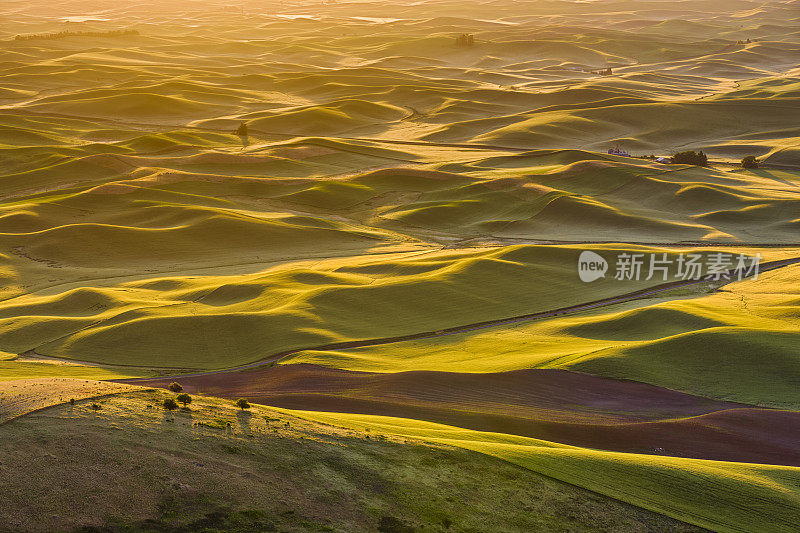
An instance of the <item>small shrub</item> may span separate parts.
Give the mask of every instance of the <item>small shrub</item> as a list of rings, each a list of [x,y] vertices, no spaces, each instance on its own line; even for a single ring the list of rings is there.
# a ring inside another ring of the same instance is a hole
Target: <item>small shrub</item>
[[[198,426],[222,430],[226,429],[228,423],[224,420],[218,419],[213,420],[199,421],[197,423]]]
[[[70,398],[69,403],[74,406],[75,404],[75,400],[74,398]]]
[[[238,398],[233,404],[243,410],[245,409],[249,409],[250,405],[247,399],[243,398]]]
[[[168,387],[169,390],[176,393],[181,392],[183,391],[183,387],[178,383],[176,382],[172,382]]]
[[[176,400],[181,403],[186,407],[188,404],[192,403],[192,399],[190,395],[185,393],[184,393],[177,395]]]
[[[92,403],[90,406],[91,409],[95,411],[101,410],[102,406],[96,403]]]
[[[163,408],[169,411],[172,411],[178,408],[178,405],[175,400],[171,398],[168,398],[163,401]]]
[[[755,156],[750,155],[743,158],[741,162],[742,168],[750,169],[759,168],[759,163]]]

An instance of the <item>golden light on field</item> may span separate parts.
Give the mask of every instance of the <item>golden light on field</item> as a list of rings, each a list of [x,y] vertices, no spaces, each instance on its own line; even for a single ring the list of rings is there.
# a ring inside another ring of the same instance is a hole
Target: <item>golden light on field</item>
[[[0,531],[699,531],[797,531],[800,505],[800,370],[796,279],[800,257],[800,5],[797,0],[558,1],[448,0],[393,2],[261,0],[229,1],[4,0],[0,6],[0,427]],[[590,274],[581,271],[581,256],[591,258]]]

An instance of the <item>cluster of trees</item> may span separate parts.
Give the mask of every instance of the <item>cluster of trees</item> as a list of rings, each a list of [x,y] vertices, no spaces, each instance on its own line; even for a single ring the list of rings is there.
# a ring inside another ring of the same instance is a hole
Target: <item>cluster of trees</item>
[[[105,32],[97,32],[81,31],[75,32],[67,30],[63,32],[39,34],[18,35],[14,36],[16,41],[37,40],[50,40],[76,36],[81,37],[107,37],[130,36],[139,35],[138,30],[113,30]]]
[[[174,398],[168,398],[163,401],[162,405],[166,410],[171,411],[178,408],[178,403],[182,403],[185,409],[192,401],[190,394],[182,393],[183,388],[178,382],[172,382],[168,387],[169,390],[176,393],[180,393]]]
[[[742,159],[741,164],[742,168],[747,168],[751,169],[759,167],[759,163],[756,156],[749,155],[751,156],[746,156]]]
[[[183,387],[177,382],[172,382],[168,387],[169,390],[175,393],[180,393],[174,398],[168,398],[164,399],[161,405],[168,411],[173,411],[178,409],[180,402],[185,408],[192,403],[192,397],[188,394],[183,392]],[[239,398],[233,402],[234,405],[242,410],[249,409],[251,406],[248,400],[244,398]],[[96,403],[92,403],[89,407],[95,411],[101,410],[102,406]],[[76,399],[72,398],[68,401],[71,405],[75,405]]]
[[[473,34],[468,34],[464,33],[456,37],[456,46],[473,46],[475,42]]]
[[[708,162],[708,158],[702,151],[696,152],[692,150],[686,150],[688,151],[677,152],[672,158],[672,163],[677,164],[686,164],[700,166],[707,166]]]
[[[708,156],[702,151],[696,152],[692,150],[675,153],[671,159],[671,163],[678,164],[687,164],[701,166],[707,166],[708,162]],[[747,169],[752,169],[759,168],[759,162],[756,156],[752,155],[747,155],[741,161],[741,167]],[[648,157],[654,160],[655,156],[652,155]]]
[[[182,393],[183,387],[177,382],[172,382],[168,387],[169,390],[175,393],[180,393],[174,398],[168,398],[164,400],[162,404],[164,408],[169,411],[172,411],[178,408],[178,403],[182,403],[186,407],[193,401],[190,395],[186,393]],[[247,399],[244,398],[240,398],[234,401],[235,406],[243,410],[251,407]]]

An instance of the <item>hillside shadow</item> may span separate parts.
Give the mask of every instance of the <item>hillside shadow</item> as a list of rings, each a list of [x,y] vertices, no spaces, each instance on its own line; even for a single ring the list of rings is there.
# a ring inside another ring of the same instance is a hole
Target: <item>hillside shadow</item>
[[[249,411],[241,410],[237,412],[237,419],[239,426],[241,430],[244,434],[252,434],[252,429],[250,425],[250,421],[254,415]]]
[[[787,180],[777,175],[775,170],[759,168],[760,169],[747,169],[748,172],[757,176],[773,180],[782,184],[791,186],[796,187],[800,187],[800,183],[793,181]]]
[[[192,409],[181,407],[173,411],[169,411],[165,409],[162,409],[162,418],[161,420],[162,424],[182,424],[184,423],[192,425],[194,418]]]

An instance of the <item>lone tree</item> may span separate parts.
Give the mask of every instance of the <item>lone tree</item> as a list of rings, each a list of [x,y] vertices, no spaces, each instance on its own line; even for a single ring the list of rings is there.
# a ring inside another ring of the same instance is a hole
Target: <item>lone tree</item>
[[[168,398],[163,401],[163,408],[169,411],[172,411],[178,408],[178,405],[175,400],[171,398]]]
[[[750,169],[759,168],[759,163],[755,156],[750,155],[744,157],[741,162],[742,168]]]
[[[177,395],[176,400],[181,403],[186,407],[188,404],[192,403],[192,399],[190,395],[186,393],[182,393],[182,394]]]
[[[691,150],[679,152],[674,155],[671,161],[676,164],[686,164],[700,166],[707,166],[708,162],[708,158],[702,151],[696,152]]]
[[[243,398],[239,398],[233,403],[242,410],[246,409],[250,409],[250,405],[247,399]]]
[[[178,383],[176,382],[172,382],[168,387],[169,390],[176,393],[183,391],[183,387]]]

